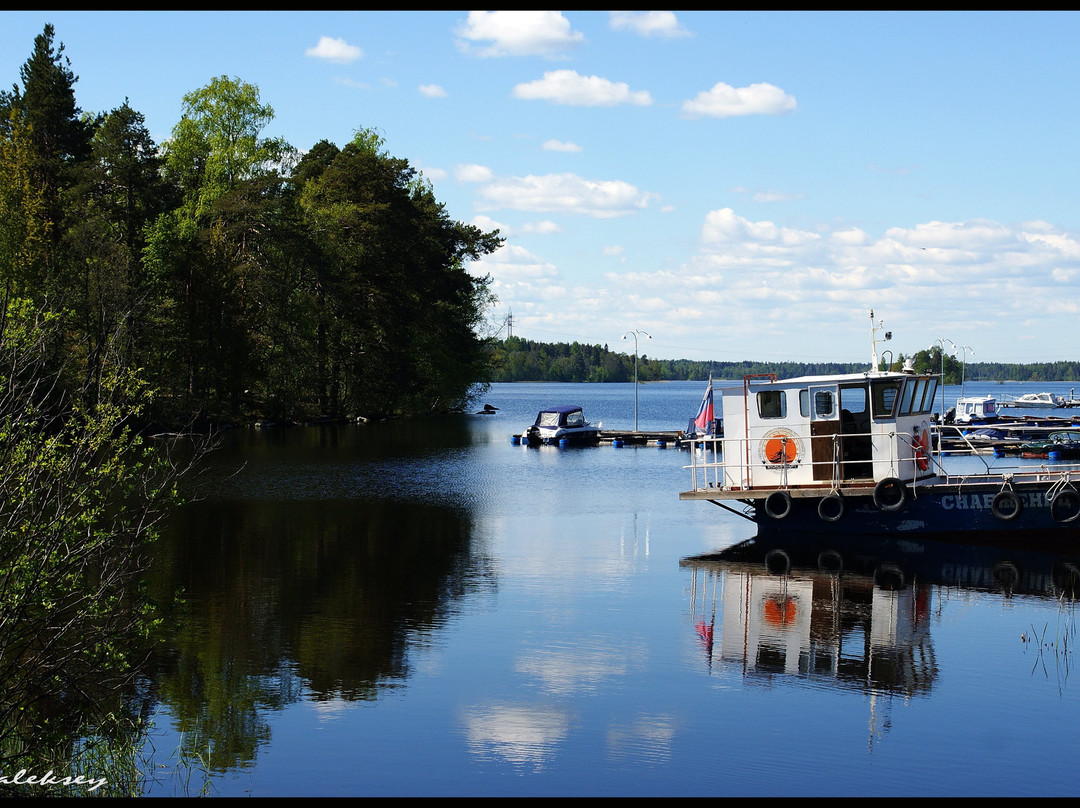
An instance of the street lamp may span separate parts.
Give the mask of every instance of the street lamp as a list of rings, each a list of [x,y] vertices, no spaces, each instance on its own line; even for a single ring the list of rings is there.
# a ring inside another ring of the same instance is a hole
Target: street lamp
[[[964,398],[964,389],[966,378],[966,356],[969,351],[974,355],[974,350],[968,346],[956,346],[954,342],[954,356],[957,351],[962,351],[962,373],[961,398]]]
[[[634,380],[635,405],[634,414],[634,431],[638,432],[638,335],[642,334],[651,339],[651,335],[644,331],[639,329],[635,329],[625,333],[622,338],[624,341],[628,335],[633,334],[635,345]]]
[[[940,344],[941,348],[941,378],[940,382],[942,406],[941,407],[941,423],[944,423],[945,415],[945,395],[944,386],[945,388],[944,369],[945,342],[953,342],[945,338],[940,338],[932,343],[930,347],[931,351],[935,345]]]

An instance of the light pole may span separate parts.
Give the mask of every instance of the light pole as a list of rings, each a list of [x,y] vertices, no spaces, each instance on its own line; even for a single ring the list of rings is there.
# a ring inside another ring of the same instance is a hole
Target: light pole
[[[624,341],[628,335],[633,334],[635,346],[634,377],[634,397],[635,401],[634,416],[634,431],[638,432],[638,335],[642,334],[651,339],[651,335],[644,331],[639,329],[635,329],[625,333],[622,338]]]
[[[940,344],[941,348],[941,379],[940,381],[942,405],[941,410],[941,423],[944,423],[945,415],[945,394],[944,389],[945,385],[944,372],[945,342],[953,342],[944,338],[940,338],[930,345],[931,350],[935,345]]]
[[[962,351],[962,374],[961,397],[962,399],[964,396],[964,389],[966,378],[966,356],[969,351],[974,355],[974,350],[968,346],[955,346],[955,342],[954,344],[955,351]]]

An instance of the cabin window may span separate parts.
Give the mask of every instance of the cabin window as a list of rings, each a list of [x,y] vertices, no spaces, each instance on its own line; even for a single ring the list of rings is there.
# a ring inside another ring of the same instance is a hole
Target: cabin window
[[[786,392],[779,389],[757,392],[757,404],[759,417],[763,418],[782,418],[786,417]]]
[[[905,379],[904,384],[904,391],[900,395],[900,410],[895,415],[908,415],[912,410],[912,396],[915,392],[915,382],[909,379]]]
[[[576,411],[568,414],[566,420],[566,427],[581,427],[584,423],[583,411]]]
[[[820,389],[812,390],[805,389],[800,391],[800,413],[802,417],[807,418],[811,417],[811,400],[812,402],[814,420],[831,420],[836,418],[836,401],[833,391]]]
[[[936,389],[938,382],[936,378],[928,378],[926,381],[926,388],[923,400],[923,405],[920,412],[925,413],[932,411],[934,404],[934,400],[936,393]]]
[[[878,381],[871,383],[871,399],[873,416],[877,419],[891,419],[894,415],[900,395],[900,381]]]
[[[902,414],[915,414],[923,412],[924,400],[928,379],[924,377],[907,382],[911,389],[905,391],[904,406]]]
[[[544,427],[557,427],[559,424],[559,414],[556,412],[541,412],[537,421],[537,425]]]
[[[862,413],[866,411],[867,407],[867,401],[866,388],[862,386],[855,387],[842,387],[840,390],[840,405],[842,410],[846,410],[850,413]]]

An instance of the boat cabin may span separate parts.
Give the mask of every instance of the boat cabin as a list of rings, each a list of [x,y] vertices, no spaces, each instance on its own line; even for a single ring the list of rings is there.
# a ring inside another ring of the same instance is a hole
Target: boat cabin
[[[560,428],[579,428],[584,427],[586,423],[582,408],[577,406],[559,406],[539,411],[534,424],[535,426],[555,429]]]
[[[958,398],[953,417],[955,423],[971,423],[997,419],[998,415],[995,398],[989,395],[981,398],[976,397]]]
[[[777,381],[774,375],[745,377],[741,386],[720,388],[724,426],[723,479],[715,484],[725,488],[785,488],[799,486],[830,488],[895,478],[906,482],[931,476],[930,416],[934,406],[938,381],[937,377],[906,372],[872,371],[832,376],[809,376]]]

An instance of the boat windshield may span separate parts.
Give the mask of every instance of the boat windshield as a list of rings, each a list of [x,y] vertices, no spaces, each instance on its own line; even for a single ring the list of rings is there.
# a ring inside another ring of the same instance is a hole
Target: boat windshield
[[[900,380],[871,381],[871,387],[872,412],[875,419],[892,419],[895,414],[900,392]]]
[[[559,412],[541,412],[538,417],[537,421],[537,425],[543,427],[557,427],[559,424]]]

